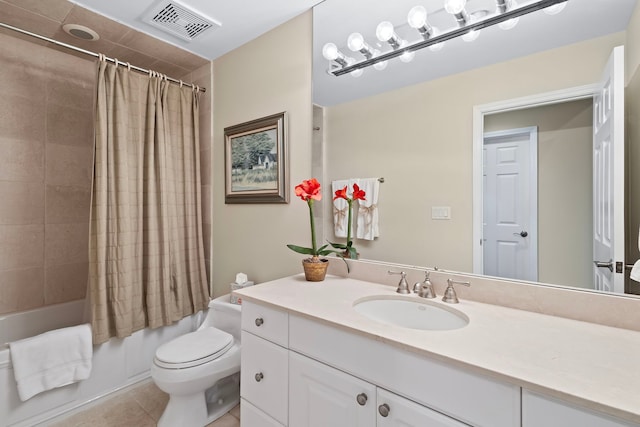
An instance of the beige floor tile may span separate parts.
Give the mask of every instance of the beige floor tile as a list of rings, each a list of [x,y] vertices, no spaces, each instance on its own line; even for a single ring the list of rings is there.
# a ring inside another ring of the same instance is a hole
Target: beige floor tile
[[[240,403],[233,408],[232,408],[229,413],[238,419],[240,419]]]
[[[212,423],[208,424],[207,427],[240,427],[240,423],[239,419],[227,413]]]
[[[149,382],[138,387],[130,392],[129,393],[142,408],[157,422],[160,418],[169,400],[169,396],[157,387],[153,382]]]

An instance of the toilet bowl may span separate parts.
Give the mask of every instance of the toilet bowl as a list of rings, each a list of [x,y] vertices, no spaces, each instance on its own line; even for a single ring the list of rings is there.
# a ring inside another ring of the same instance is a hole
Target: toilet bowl
[[[169,401],[158,423],[158,427],[196,427],[205,426],[226,413],[239,402],[239,393],[241,306],[230,303],[230,295],[225,295],[210,301],[205,319],[196,331],[178,337],[164,344],[157,349],[151,369],[151,377],[159,388],[169,394]]]

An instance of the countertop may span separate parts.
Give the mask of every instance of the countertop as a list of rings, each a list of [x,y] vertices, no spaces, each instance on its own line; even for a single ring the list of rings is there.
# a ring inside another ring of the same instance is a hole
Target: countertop
[[[441,296],[428,302],[456,309],[468,316],[469,324],[463,328],[445,331],[414,330],[376,322],[357,313],[353,308],[354,302],[370,296],[398,297],[394,287],[343,277],[329,276],[322,282],[307,282],[301,274],[257,285],[234,292],[247,301],[260,303],[387,343],[392,346],[450,363],[538,392],[640,424],[640,332],[616,328],[460,299],[460,304],[447,304],[441,301]],[[425,301],[413,294],[409,298]]]

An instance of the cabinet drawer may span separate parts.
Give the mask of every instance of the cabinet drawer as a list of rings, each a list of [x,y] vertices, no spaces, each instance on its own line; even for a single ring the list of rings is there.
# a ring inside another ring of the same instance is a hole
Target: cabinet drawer
[[[287,424],[288,378],[288,350],[242,330],[241,383],[241,396],[252,404],[284,425]]]
[[[523,417],[522,424],[523,427],[564,427],[569,426],[592,427],[626,427],[637,426],[637,424],[621,420],[583,408],[578,407],[552,398],[533,393],[523,389],[522,394],[522,413]]]
[[[241,399],[240,407],[241,417],[241,427],[283,427],[283,425],[279,423],[254,406],[244,399]]]
[[[288,313],[275,309],[256,304],[245,300],[242,305],[242,329],[280,345],[284,347],[288,347]]]
[[[426,407],[387,391],[383,389],[378,388],[377,393],[377,427],[395,427],[399,426],[408,427],[466,427],[468,426]],[[385,404],[388,411],[384,412],[380,408]]]

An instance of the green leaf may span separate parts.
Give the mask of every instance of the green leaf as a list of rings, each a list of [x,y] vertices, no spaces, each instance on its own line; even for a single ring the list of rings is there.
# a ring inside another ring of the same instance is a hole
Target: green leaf
[[[307,248],[289,244],[287,244],[287,247],[292,250],[298,253],[308,255],[315,255],[313,249],[311,248]]]
[[[330,245],[335,248],[338,249],[347,249],[347,245],[340,243],[334,243],[330,242]]]

